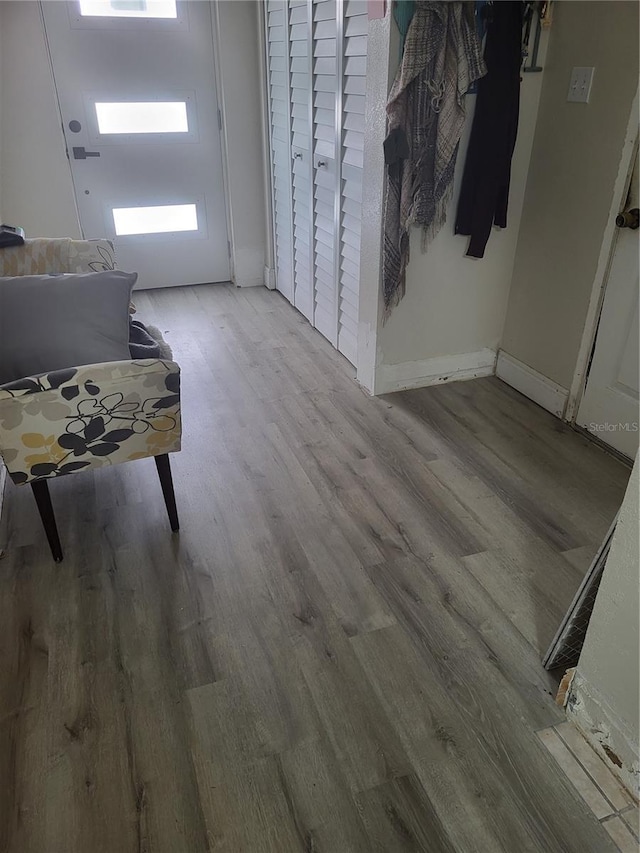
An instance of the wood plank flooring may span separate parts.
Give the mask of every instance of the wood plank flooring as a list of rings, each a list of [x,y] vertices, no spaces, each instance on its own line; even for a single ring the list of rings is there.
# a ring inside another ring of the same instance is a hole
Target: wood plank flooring
[[[0,849],[4,853],[427,853],[606,853],[616,846],[535,734],[564,719],[553,701],[555,683],[539,660],[621,501],[629,471],[494,377],[371,399],[354,383],[353,370],[279,295],[261,289],[203,286],[137,294],[139,316],[163,329],[183,370],[184,450],[172,460],[182,531],[171,536],[152,459],[54,481],[51,488],[66,557],[60,565],[52,563],[29,490],[9,486],[4,514],[6,554],[0,562]]]

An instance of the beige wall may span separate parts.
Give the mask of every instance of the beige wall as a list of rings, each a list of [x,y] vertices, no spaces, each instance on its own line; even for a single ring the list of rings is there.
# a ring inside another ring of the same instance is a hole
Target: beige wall
[[[1,56],[2,102],[2,136],[0,146],[0,189],[3,217],[9,224],[23,226],[28,236],[62,236],[79,237],[80,233],[70,173],[44,37],[44,32],[38,4],[32,0],[2,0]]]
[[[608,221],[630,112],[638,81],[638,6],[636,2],[561,0],[554,4],[554,17],[515,262],[502,345],[508,353],[567,389],[571,384],[605,230]],[[572,66],[595,66],[595,73],[589,104],[566,102]]]
[[[411,237],[411,259],[408,267],[406,295],[385,324],[378,327],[375,390],[386,391],[395,386],[397,375],[409,379],[401,384],[424,384],[420,379],[421,374],[430,370],[429,360],[458,355],[481,353],[491,366],[491,350],[495,352],[500,342],[508,298],[530,156],[533,142],[543,74],[523,74],[519,130],[512,166],[512,176],[507,230],[493,229],[483,260],[465,257],[469,238],[455,235],[453,231],[457,201],[476,99],[475,95],[466,96],[467,116],[457,162],[453,200],[449,209],[446,224],[424,254],[421,250],[421,230],[414,228]],[[540,60],[544,63],[547,40],[546,32],[542,40]],[[394,43],[391,47],[391,63],[396,64],[397,48]],[[382,61],[381,57],[369,57],[369,63]],[[385,105],[371,107],[371,101],[367,109],[383,109]]]
[[[584,645],[572,686],[569,703],[569,714],[583,729],[587,737],[602,754],[603,743],[622,761],[622,767],[613,766],[629,787],[638,789],[640,770],[638,760],[640,744],[640,653],[639,599],[640,595],[639,502],[639,464],[637,458],[624,500]],[[605,759],[612,760],[605,750]]]
[[[226,166],[229,195],[228,202],[233,252],[234,280],[240,286],[261,285],[264,281],[266,231],[265,208],[265,191],[260,80],[262,56],[259,38],[258,16],[261,11],[261,4],[252,0],[223,0],[212,5],[217,18],[219,41],[218,69],[222,93],[223,127],[226,145]]]
[[[411,237],[411,257],[407,272],[407,291],[405,297],[392,314],[380,335],[384,361],[393,364],[446,355],[478,351],[486,347],[496,349],[500,342],[512,273],[543,74],[524,74],[521,89],[521,106],[517,145],[514,153],[507,229],[493,229],[483,259],[466,258],[468,238],[454,234],[453,229],[460,186],[475,105],[476,95],[467,96],[467,118],[457,162],[453,201],[449,209],[446,224],[425,253],[421,253],[421,230],[414,227]]]

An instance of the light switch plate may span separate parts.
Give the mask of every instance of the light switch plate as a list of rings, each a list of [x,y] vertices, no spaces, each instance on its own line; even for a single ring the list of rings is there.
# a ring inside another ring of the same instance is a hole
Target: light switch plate
[[[594,67],[573,67],[567,101],[588,103],[595,69]]]

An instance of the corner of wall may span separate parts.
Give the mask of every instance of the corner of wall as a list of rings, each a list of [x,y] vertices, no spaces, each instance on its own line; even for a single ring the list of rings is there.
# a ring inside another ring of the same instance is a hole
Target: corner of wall
[[[544,73],[523,74],[519,131],[513,160],[508,229],[494,229],[483,260],[466,257],[467,241],[454,233],[453,224],[470,135],[476,98],[472,93],[466,97],[467,115],[459,148],[454,180],[453,199],[448,211],[447,222],[425,252],[421,251],[421,229],[413,228],[411,235],[411,258],[407,271],[407,292],[385,324],[370,311],[361,330],[360,339],[370,343],[369,386],[379,393],[489,375],[493,372],[506,314],[527,177]],[[382,212],[378,217],[372,190],[363,205],[370,220],[363,219],[363,242],[361,291],[369,295],[374,285],[380,289],[380,252],[367,239],[372,233],[379,242],[382,231]],[[379,179],[378,198],[383,197],[385,180],[382,146],[386,128],[380,131],[372,118],[372,129],[380,133],[380,139],[367,127],[367,142],[379,146],[378,160],[364,161],[369,166],[367,186]],[[374,58],[375,63],[387,62],[384,70],[393,72],[400,44],[390,45],[390,34],[386,32],[387,42]],[[379,83],[375,97],[367,103],[367,113],[378,111],[383,122],[386,117],[386,89]],[[543,32],[538,60],[544,66],[549,33]],[[390,24],[390,33],[395,34],[396,27]],[[361,316],[366,310],[361,302]]]
[[[392,70],[390,60],[391,52],[398,47],[392,34],[390,2],[384,18],[370,20],[368,29],[365,130],[362,211],[362,230],[360,254],[359,302],[357,380],[369,393],[375,393],[376,372],[379,359],[378,338],[382,320],[381,304],[382,227],[384,195],[384,164],[383,143],[386,133],[386,101]]]
[[[222,121],[223,166],[231,256],[232,281],[239,287],[264,285],[265,260],[269,261],[269,253],[266,248],[265,171],[263,152],[263,106],[261,96],[262,72],[261,65],[259,16],[254,2],[211,3],[216,62],[217,85]]]
[[[639,542],[640,464],[637,456],[622,504],[585,640],[568,697],[567,714],[579,727],[586,738],[634,795],[638,798],[640,782],[640,624],[638,611],[640,548]]]
[[[576,671],[569,694],[566,709],[567,716],[576,724],[586,739],[607,765],[629,791],[638,799],[640,792],[640,766],[638,758],[638,746],[632,733],[593,684]]]
[[[571,389],[566,415],[571,416],[579,383],[583,381],[597,310],[597,296],[593,305],[594,288],[601,288],[611,243],[612,211],[616,203],[616,182],[630,109],[637,88],[638,70],[638,7],[636,3],[563,0],[554,4],[553,22],[534,142],[501,346],[521,362],[562,387]],[[589,103],[574,103],[566,101],[571,71],[574,66],[596,67]]]
[[[500,349],[498,353],[496,368],[497,377],[557,417],[563,418],[566,409],[569,391],[514,357],[504,350]]]
[[[43,236],[80,238],[81,234],[70,167],[67,155],[40,5],[35,2],[0,2],[2,9],[2,68],[10,72],[1,74],[1,93],[2,129],[0,175],[3,214],[12,224],[24,227],[29,236]]]

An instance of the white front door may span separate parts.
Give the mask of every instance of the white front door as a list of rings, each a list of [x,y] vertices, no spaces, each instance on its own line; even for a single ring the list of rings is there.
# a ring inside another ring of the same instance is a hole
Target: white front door
[[[210,3],[175,0],[78,0],[67,2],[43,2],[44,18],[82,230],[85,236],[114,238],[119,267],[139,273],[138,287],[146,288],[229,280],[229,258],[218,109],[216,96]]]
[[[618,230],[591,363],[584,394],[577,414],[577,423],[630,458],[634,458],[638,449],[639,435],[639,324],[638,320],[639,302],[639,231],[626,227]],[[638,180],[638,164],[636,160],[634,182]],[[632,194],[637,199],[637,192],[632,187]]]

